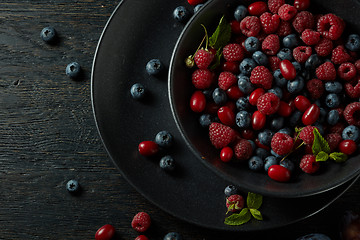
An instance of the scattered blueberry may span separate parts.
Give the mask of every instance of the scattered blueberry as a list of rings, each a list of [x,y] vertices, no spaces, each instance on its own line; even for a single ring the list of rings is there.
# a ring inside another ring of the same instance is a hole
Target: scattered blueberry
[[[271,120],[270,125],[271,129],[275,130],[276,131],[280,129],[284,126],[284,117],[279,116],[281,117],[276,117]]]
[[[317,121],[317,122],[314,123],[313,126],[318,128],[319,133],[322,135],[324,135],[324,129],[323,124],[322,124]]]
[[[278,69],[276,70],[275,70],[273,74],[275,82],[275,84],[279,87],[285,87],[288,81],[282,76],[281,71],[282,70]]]
[[[296,76],[296,78],[294,80],[290,81],[287,82],[287,90],[291,93],[297,93],[301,91],[304,87],[305,83],[304,79],[300,76]]]
[[[257,65],[255,61],[253,59],[249,58],[246,58],[240,63],[239,68],[242,74],[247,75],[247,76],[251,74],[251,72]]]
[[[236,125],[241,128],[246,128],[250,126],[251,122],[251,116],[247,111],[241,110],[243,111],[239,111],[236,115],[235,120],[236,118]]]
[[[303,113],[297,110],[295,110],[291,115],[289,119],[289,123],[291,127],[293,127],[297,126],[300,121],[301,117],[302,117]]]
[[[53,42],[56,38],[57,34],[56,36],[56,30],[52,27],[51,26],[43,28],[40,34],[41,39],[46,42],[49,43]]]
[[[339,120],[340,116],[339,117],[339,112],[336,110],[332,110],[328,112],[327,117],[327,123],[331,125],[335,125]]]
[[[337,94],[331,93],[327,95],[325,101],[326,106],[330,108],[335,108],[339,106],[340,102],[339,96]]]
[[[151,61],[150,59],[146,65],[146,70],[149,75],[156,75],[160,73],[163,68],[163,66],[162,62],[158,59],[151,59]]]
[[[350,35],[349,35],[347,40],[345,44],[345,46],[348,50],[352,51],[356,51],[360,50],[360,36],[357,34],[352,34]]]
[[[308,234],[300,237],[295,240],[331,240],[331,238],[330,238],[326,235],[319,233],[311,233],[313,234]]]
[[[250,140],[247,141],[250,142],[251,145],[253,150],[256,149],[256,145],[254,141]]]
[[[300,63],[295,61],[292,62],[292,63],[296,70],[297,74],[301,74],[302,72],[302,67]]]
[[[173,142],[173,137],[170,132],[169,132],[165,130],[157,133],[155,137],[155,141],[160,147],[164,147],[166,148],[171,146]]]
[[[210,114],[202,114],[199,118],[199,122],[201,126],[205,128],[209,127],[209,126],[212,122],[212,118]]]
[[[194,8],[193,12],[194,10],[194,14],[198,12],[203,6],[205,4],[197,4]]]
[[[210,89],[206,89],[202,91],[205,96],[207,100],[212,100],[212,95],[213,91]]]
[[[271,140],[274,134],[275,133],[268,129],[266,129],[258,133],[258,139],[261,144],[268,146],[270,146]]]
[[[232,195],[238,194],[239,192],[238,188],[236,186],[232,185],[228,185],[224,190],[224,193],[226,197],[228,197]]]
[[[295,166],[294,162],[287,158],[285,159],[281,161],[280,160],[280,165],[286,168],[291,172],[293,172],[295,168]]]
[[[326,121],[327,119],[327,117],[328,111],[321,107],[319,107],[320,109],[320,113],[319,117],[317,121],[320,123],[322,123]]]
[[[356,142],[358,141],[360,136],[360,132],[359,128],[353,125],[349,125],[343,130],[342,134],[342,138],[345,140],[352,140]]]
[[[263,148],[257,148],[255,151],[255,155],[259,157],[264,160],[264,159],[270,155],[270,153],[266,150]]]
[[[258,50],[260,46],[260,42],[258,38],[254,37],[248,37],[244,42],[244,46],[247,51],[251,53],[256,51]]]
[[[249,169],[253,170],[254,171],[259,171],[263,169],[264,167],[264,163],[262,159],[260,157],[256,156],[253,156],[249,159],[248,163]]]
[[[281,99],[282,99],[283,93],[282,89],[279,87],[275,86],[274,88],[268,90],[269,93],[273,93]]]
[[[181,235],[179,233],[175,232],[170,232],[165,235],[163,240],[181,240],[183,239]]]
[[[247,15],[248,11],[247,12],[247,7],[243,6],[245,5],[240,5],[238,6],[237,6],[234,12],[234,18],[239,22]]]
[[[271,149],[270,151],[271,155],[275,156],[277,158],[282,158],[284,157],[276,153]]]
[[[67,192],[68,190],[70,193],[74,193],[78,191],[79,191],[79,186],[80,188],[78,181],[76,180],[69,180],[66,185]]]
[[[165,155],[167,156],[163,156],[160,160],[160,163],[159,164],[160,168],[166,171],[173,171],[175,168],[175,162],[173,158],[169,155]]]
[[[174,19],[180,22],[184,22],[188,20],[190,17],[190,12],[183,6],[179,6],[174,9],[173,14]]]
[[[249,77],[241,75],[240,77],[239,75],[238,82],[238,86],[241,91],[245,94],[247,94],[251,93],[254,89],[254,87],[250,81]]]
[[[294,60],[293,59],[292,53],[291,49],[287,48],[282,48],[282,50],[281,48],[277,54],[277,56],[280,60],[284,60],[286,59],[290,61]]]
[[[261,65],[265,66],[268,65],[268,58],[266,54],[261,51],[257,51],[253,53],[252,58],[257,64],[257,65]]]
[[[278,131],[280,133],[284,133],[290,136],[292,135],[292,130],[289,128],[283,128]]]
[[[283,46],[287,48],[294,48],[298,46],[299,46],[299,39],[296,34],[292,34],[285,36],[283,39]]]
[[[221,105],[225,103],[227,100],[227,95],[225,91],[219,88],[215,88],[212,95],[214,101],[217,105]]]
[[[145,96],[145,92],[146,92],[144,87],[143,85],[139,83],[134,83],[136,84],[133,84],[130,90],[131,96],[135,99],[141,99]]]
[[[246,97],[241,97],[236,101],[236,105],[237,109],[241,111],[242,110],[247,110],[250,106],[249,99]]]
[[[306,60],[305,64],[305,68],[308,69],[315,69],[322,64],[322,61],[317,54],[313,54]]]
[[[327,92],[334,93],[340,93],[343,89],[343,87],[341,83],[336,81],[329,81],[331,82],[326,82],[325,85],[325,89]]]
[[[265,158],[264,163],[264,169],[267,173],[269,167],[273,165],[275,165],[279,163],[278,157],[277,159],[275,156],[269,156]]]
[[[71,78],[76,78],[80,76],[81,72],[81,68],[80,64],[76,62],[71,62],[73,63],[68,64],[66,68],[66,75],[70,77]]]

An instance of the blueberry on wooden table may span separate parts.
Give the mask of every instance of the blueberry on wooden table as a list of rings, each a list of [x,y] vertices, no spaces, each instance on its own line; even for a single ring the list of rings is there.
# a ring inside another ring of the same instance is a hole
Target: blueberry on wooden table
[[[174,19],[180,22],[184,22],[190,18],[190,12],[183,6],[179,6],[174,9],[173,14]]]
[[[79,191],[80,186],[77,180],[69,180],[66,185],[67,192],[68,190],[71,193],[75,193]]]
[[[51,26],[43,28],[40,34],[41,39],[44,41],[49,43],[54,41],[56,38],[56,30],[52,27]]]
[[[69,63],[66,68],[66,75],[73,79],[79,77],[81,73],[81,68],[80,64],[76,62],[71,62],[73,63]]]

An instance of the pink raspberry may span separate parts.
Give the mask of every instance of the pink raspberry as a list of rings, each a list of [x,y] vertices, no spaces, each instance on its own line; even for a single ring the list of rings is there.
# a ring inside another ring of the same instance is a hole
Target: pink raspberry
[[[223,48],[223,56],[225,60],[230,62],[234,61],[238,61],[239,62],[243,60],[245,55],[245,51],[241,45],[236,43],[230,43]]]
[[[240,139],[235,145],[234,148],[234,152],[237,160],[242,161],[248,160],[252,155],[253,151],[252,145],[251,144],[248,140],[244,139]]]
[[[243,19],[242,19],[240,23],[240,27],[242,34],[243,34],[248,37],[253,36],[257,36],[260,32],[261,28],[261,24],[260,19],[256,16],[248,16]]]
[[[218,79],[218,84],[221,89],[226,90],[228,89],[237,82],[237,78],[233,73],[225,71],[220,73]]]
[[[278,14],[282,20],[287,21],[291,20],[296,14],[297,13],[297,9],[293,6],[288,4],[283,4],[278,10]]]
[[[314,140],[314,134],[313,132],[315,128],[314,126],[309,126],[311,125],[304,127],[301,131],[299,135],[299,137],[304,143],[308,145],[312,145]]]
[[[131,224],[132,228],[136,230],[138,232],[144,232],[150,227],[151,223],[151,219],[149,215],[145,212],[138,212],[133,218]]]
[[[320,163],[316,161],[316,156],[311,154],[307,154],[303,156],[300,162],[300,167],[305,173],[312,174],[318,171],[319,167],[320,167]]]
[[[274,15],[268,12],[264,12],[260,17],[261,24],[263,31],[267,34],[275,33],[277,30],[280,24],[280,17],[276,14],[274,14]]]
[[[201,49],[197,51],[194,57],[194,60],[198,68],[202,69],[206,69],[210,65],[214,58],[214,54],[206,50],[202,49]]]
[[[339,64],[350,61],[351,59],[351,57],[343,45],[340,45],[338,46],[332,50],[331,61],[335,64]]]
[[[222,124],[220,123],[214,122],[210,124],[209,129],[209,137],[212,144],[215,148],[220,149],[221,149],[229,145],[234,140],[236,136],[236,132],[230,127]]]
[[[350,81],[351,80],[355,77],[357,72],[354,64],[349,62],[345,62],[347,63],[342,63],[338,68],[337,72],[339,77],[344,80],[346,81]]]
[[[360,102],[354,102],[349,104],[345,107],[343,115],[348,124],[351,125],[360,126]]]
[[[339,144],[342,140],[342,138],[340,134],[338,133],[330,133],[325,136],[325,138],[329,145],[331,152],[334,152],[337,148]]]
[[[302,32],[301,37],[302,39],[305,44],[310,46],[312,45],[316,45],[320,40],[320,33],[315,31],[311,29],[306,29]]]
[[[313,100],[319,99],[323,94],[325,90],[324,83],[319,79],[313,78],[315,79],[310,80],[306,83],[306,87],[310,95]]]
[[[292,22],[292,25],[294,28],[298,33],[302,33],[305,29],[313,29],[315,25],[315,22],[313,14],[307,11],[301,11],[297,13]]]
[[[330,13],[322,16],[318,19],[317,26],[317,30],[323,37],[328,38],[332,40],[336,40],[340,38],[344,30],[344,24],[341,19],[337,16],[333,14]]]
[[[267,54],[268,55],[276,55],[280,48],[280,43],[279,36],[275,34],[271,34],[267,36],[262,43],[262,48],[263,52]]]
[[[268,0],[268,8],[271,12],[275,14],[278,13],[278,9],[283,5],[285,4],[285,0]]]
[[[205,89],[209,88],[212,84],[214,79],[214,73],[207,69],[197,69],[193,72],[192,77],[192,84],[198,89]]]
[[[276,34],[280,37],[284,37],[292,33],[293,31],[293,30],[292,26],[290,22],[281,20],[280,23],[278,30]]]
[[[294,143],[293,138],[288,135],[284,133],[275,133],[271,141],[271,147],[274,152],[282,156],[287,154],[292,150]]]
[[[276,113],[278,111],[280,104],[280,98],[276,95],[273,93],[265,93],[258,98],[257,103],[257,108],[262,114],[269,115]]]
[[[314,48],[316,52],[319,56],[323,57],[327,56],[331,54],[333,49],[333,44],[332,40],[325,38],[321,38],[319,42],[316,44]]]
[[[245,201],[243,197],[242,196],[237,194],[234,194],[226,198],[226,206],[229,212],[237,212],[241,210],[244,206],[245,205]]]
[[[300,63],[305,63],[308,58],[312,55],[312,48],[309,46],[299,46],[293,49],[293,56],[296,61]]]
[[[336,70],[334,64],[331,62],[326,62],[322,64],[316,69],[316,75],[318,79],[325,81],[334,81],[336,78]]]
[[[270,70],[263,66],[256,66],[252,71],[250,77],[250,81],[251,83],[259,86],[265,89],[270,89],[272,85],[273,77],[272,72],[271,74]]]

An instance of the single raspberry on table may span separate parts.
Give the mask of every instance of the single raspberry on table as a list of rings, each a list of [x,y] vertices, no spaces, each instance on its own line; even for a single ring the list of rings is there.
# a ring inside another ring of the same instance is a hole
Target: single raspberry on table
[[[218,81],[218,85],[221,89],[226,90],[228,89],[236,83],[237,83],[237,76],[230,72],[224,71],[219,74]]]
[[[315,22],[313,14],[307,11],[299,11],[295,16],[292,22],[292,25],[296,32],[301,33],[306,29],[313,29],[315,26]]]
[[[214,80],[214,73],[207,69],[197,69],[193,72],[192,77],[192,84],[198,89],[205,89],[209,88],[212,84]]]
[[[351,125],[360,126],[360,102],[355,102],[348,104],[345,108],[343,114],[345,119],[349,125]]]
[[[131,224],[132,228],[136,230],[138,232],[145,232],[151,225],[151,219],[149,215],[145,212],[138,212],[133,218]]]
[[[311,29],[306,29],[301,33],[301,37],[303,41],[305,44],[310,46],[315,45],[320,41],[320,33]]]
[[[311,80],[310,80],[306,83],[306,87],[310,95],[313,100],[319,99],[323,94],[325,90],[324,83],[319,79],[315,78]]]
[[[262,44],[262,48],[263,52],[267,54],[268,55],[276,55],[280,48],[280,43],[279,36],[275,34],[270,34],[263,40]]]
[[[228,126],[222,124],[220,123],[214,122],[210,124],[209,129],[209,137],[212,144],[215,148],[220,149],[225,147],[229,145],[235,139],[236,135],[236,134],[235,130]]]
[[[312,48],[309,46],[299,46],[293,49],[293,56],[296,61],[300,63],[305,63],[308,58],[312,55]]]
[[[283,4],[278,10],[278,14],[282,20],[287,21],[291,20],[296,14],[297,13],[297,9],[293,6],[288,4]]]
[[[328,38],[332,40],[336,40],[340,38],[344,30],[344,24],[342,20],[337,16],[331,13],[330,13],[320,17],[317,22],[317,30],[323,37]]]
[[[242,19],[240,23],[240,27],[242,34],[243,34],[248,37],[252,36],[256,36],[260,33],[261,29],[261,23],[259,17],[255,16],[248,16],[243,19]]]
[[[331,61],[335,64],[339,64],[350,61],[351,59],[351,57],[343,45],[338,45],[337,47],[332,50]]]
[[[314,134],[313,132],[315,128],[315,127],[310,125],[305,127],[301,130],[301,131],[299,135],[299,137],[304,143],[308,145],[312,145],[314,140]]]
[[[226,198],[226,206],[229,212],[237,212],[241,210],[244,206],[245,205],[245,201],[243,197],[241,195],[237,194],[234,194]]]
[[[291,23],[288,21],[281,20],[279,25],[278,30],[276,34],[280,37],[284,37],[292,33],[293,31],[293,29]]]
[[[320,162],[317,162],[316,160],[316,156],[311,154],[307,154],[303,156],[300,162],[300,167],[305,173],[312,174],[316,172],[317,172],[320,167]]]
[[[275,14],[278,13],[278,9],[283,5],[285,4],[285,0],[268,0],[268,8],[271,12]]]
[[[321,38],[319,42],[316,44],[314,48],[315,50],[318,55],[319,56],[323,57],[327,56],[331,54],[333,49],[333,44],[332,40],[325,38]]]
[[[294,143],[294,142],[293,138],[288,135],[284,133],[278,133],[280,132],[276,133],[275,133],[271,141],[271,147],[273,151],[277,154],[282,156],[287,154],[292,150]]]
[[[325,136],[325,140],[328,142],[331,152],[334,152],[337,148],[339,144],[342,140],[342,138],[340,134],[338,133],[330,133]]]
[[[225,60],[230,62],[237,61],[239,62],[243,60],[245,55],[245,51],[243,47],[239,44],[235,43],[229,43],[231,44],[227,44],[223,49],[223,56]]]
[[[334,64],[331,62],[326,62],[320,65],[320,66],[316,68],[316,75],[318,79],[325,81],[333,81],[335,80],[337,75],[336,74],[336,70]]]
[[[251,157],[253,152],[253,148],[251,144],[248,140],[244,139],[240,139],[235,145],[234,148],[234,153],[235,155],[237,160],[242,161],[248,160]]]
[[[268,12],[264,12],[260,17],[261,24],[262,28],[263,31],[267,34],[275,33],[277,30],[280,24],[280,17],[276,14],[272,14]]]
[[[258,98],[257,103],[257,107],[258,109],[262,114],[269,115],[276,113],[278,111],[280,104],[280,98],[276,95],[273,93],[265,93]]]
[[[196,53],[194,57],[195,64],[196,64],[198,68],[202,69],[206,69],[210,65],[214,58],[214,54],[209,51],[208,51],[204,49],[199,49]]]
[[[264,66],[256,66],[251,72],[250,79],[251,83],[259,86],[265,89],[270,89],[272,85],[273,77],[273,76],[269,69]]]
[[[354,64],[350,62],[345,62],[347,63],[342,63],[338,68],[337,72],[339,77],[344,80],[347,81],[351,80],[355,77],[357,73],[356,68]]]

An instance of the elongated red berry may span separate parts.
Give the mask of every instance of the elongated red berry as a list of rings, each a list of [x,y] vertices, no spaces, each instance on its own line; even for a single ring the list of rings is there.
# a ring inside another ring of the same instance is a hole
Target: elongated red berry
[[[289,60],[286,59],[281,61],[279,66],[282,76],[287,80],[291,80],[295,79],[296,75],[296,70],[294,66]]]
[[[302,95],[298,95],[294,100],[295,107],[299,110],[299,111],[304,112],[311,106],[311,104],[310,100],[306,97]]]
[[[228,162],[232,160],[234,153],[234,152],[232,148],[228,146],[227,146],[223,148],[220,153],[220,157],[221,161],[226,162]]]
[[[250,94],[249,98],[249,102],[251,105],[256,106],[257,104],[258,98],[264,94],[265,92],[266,91],[262,88],[258,88],[256,89]]]
[[[98,240],[111,240],[115,233],[115,229],[112,225],[108,224],[105,225],[99,228],[95,234],[95,239]]]
[[[268,176],[272,179],[279,182],[288,182],[290,179],[291,175],[290,170],[280,165],[275,165],[277,164],[270,166],[268,170]]]
[[[357,150],[357,146],[355,142],[352,140],[344,140],[342,141],[341,141],[338,147],[341,152],[347,155],[351,155],[352,154]]]
[[[277,114],[278,114],[283,117],[287,117],[290,116],[293,110],[293,108],[289,105],[290,104],[283,101],[280,101],[279,110],[278,108]]]
[[[139,144],[138,149],[139,153],[144,156],[150,156],[154,155],[159,151],[159,147],[158,144],[153,141],[144,141]]]
[[[235,115],[233,111],[228,107],[226,106],[222,106],[224,107],[220,107],[217,113],[218,116],[220,120],[224,125],[231,126],[235,125]]]
[[[319,117],[320,115],[320,109],[316,104],[312,104],[304,113],[302,117],[302,121],[304,125],[311,125],[315,123]]]
[[[294,0],[294,5],[293,3],[294,7],[299,11],[302,11],[307,9],[308,7],[309,9],[310,4],[310,0]]]
[[[261,1],[258,1],[253,3],[248,6],[248,13],[251,15],[259,16],[268,10],[267,5],[265,2]]]
[[[206,1],[204,0],[188,0],[188,3],[193,6],[195,6],[204,2]]]
[[[266,115],[261,113],[260,111],[255,111],[252,116],[252,127],[254,130],[258,130],[262,129],[265,125],[266,121]]]
[[[190,107],[192,111],[196,112],[200,112],[204,111],[204,110],[206,106],[206,98],[202,91],[200,91],[198,90],[193,93],[190,99]]]

